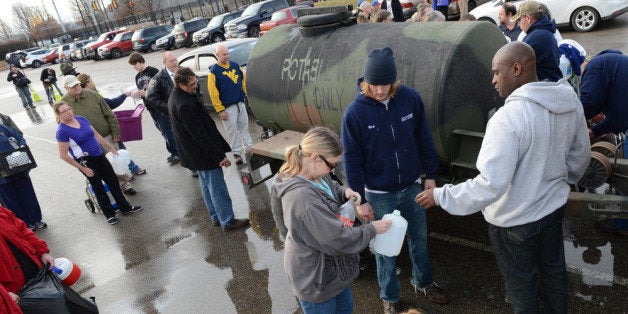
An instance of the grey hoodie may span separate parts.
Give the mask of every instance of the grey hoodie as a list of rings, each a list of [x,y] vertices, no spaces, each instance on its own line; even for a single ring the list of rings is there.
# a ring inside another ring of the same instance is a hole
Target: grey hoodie
[[[303,178],[298,176],[290,178],[277,176],[273,184],[272,193],[280,198],[283,207],[284,221],[288,231],[285,243],[284,265],[286,273],[294,292],[298,298],[305,301],[318,303],[326,301],[335,296],[351,285],[353,281],[359,274],[359,252],[368,246],[369,242],[375,235],[375,227],[371,224],[350,228],[343,227],[343,223],[336,215],[340,207],[346,200],[344,195],[346,188],[327,177],[322,178],[331,188],[334,198]]]
[[[565,79],[555,82],[537,82],[525,84],[517,89],[507,98],[503,107],[498,110],[488,123],[476,165],[480,173],[476,178],[454,186],[449,184],[434,190],[434,197],[437,204],[453,215],[468,215],[481,210],[487,222],[500,227],[510,227],[537,221],[551,213],[566,203],[570,189],[569,184],[575,184],[583,174],[590,161],[590,143],[582,106],[573,89]]]

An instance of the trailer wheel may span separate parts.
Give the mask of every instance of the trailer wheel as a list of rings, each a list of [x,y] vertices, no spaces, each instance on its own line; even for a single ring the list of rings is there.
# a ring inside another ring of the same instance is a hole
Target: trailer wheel
[[[89,210],[93,213],[95,213],[95,207],[93,201],[89,199],[87,199],[84,201],[87,208]]]

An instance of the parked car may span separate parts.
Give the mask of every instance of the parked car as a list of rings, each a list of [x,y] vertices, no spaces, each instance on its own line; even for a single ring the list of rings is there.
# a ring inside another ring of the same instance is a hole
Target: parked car
[[[153,51],[157,50],[156,41],[163,36],[169,34],[173,30],[173,26],[169,25],[159,25],[136,30],[133,34],[132,38],[133,46],[134,51],[142,52]]]
[[[67,58],[70,58],[71,47],[71,43],[66,43],[68,44],[64,44],[55,49],[56,51],[57,49],[57,53],[60,57],[61,52],[66,55]],[[52,63],[58,63],[59,59],[58,61],[59,58],[58,58]]]
[[[27,52],[23,50],[19,50],[5,54],[5,61],[9,64],[13,64],[20,68],[22,67],[21,62],[28,53],[29,52]],[[40,49],[42,48],[37,48]]]
[[[178,58],[180,67],[189,67],[195,72],[198,77],[204,104],[209,106],[213,109],[211,105],[211,101],[207,87],[207,77],[211,66],[218,62],[215,54],[217,43],[204,46],[184,54]],[[229,51],[230,55],[230,60],[237,63],[242,67],[243,71],[246,71],[246,67],[250,54],[258,40],[257,38],[245,38],[243,39],[230,40],[220,43],[225,45]]]
[[[39,49],[26,54],[24,58],[20,62],[20,64],[22,68],[29,67],[37,68],[44,64],[44,57],[49,54],[50,50],[51,49]]]
[[[296,22],[298,15],[297,13],[298,9],[313,7],[313,2],[312,6],[304,5],[297,5],[293,6],[283,9],[281,9],[273,13],[270,20],[260,24],[260,37],[269,30],[278,25],[287,24],[296,24]]]
[[[193,36],[195,32],[206,27],[208,23],[209,19],[205,18],[201,18],[199,19],[195,19],[177,24],[174,28],[174,36],[176,44],[187,47],[191,46],[193,43]]]
[[[70,54],[69,56],[72,61],[80,60],[84,59],[84,57],[82,53],[82,48],[87,44],[91,42],[90,40],[81,40],[75,42],[71,44]]]
[[[96,41],[89,43],[83,47],[82,53],[84,58],[98,60],[100,59],[97,52],[98,47],[106,44],[112,41],[115,36],[119,33],[126,31],[124,30],[116,30],[107,32],[100,35]]]
[[[260,25],[262,22],[270,20],[273,13],[278,10],[286,8],[289,6],[286,0],[267,0],[249,5],[242,14],[240,18],[235,19],[225,25],[226,37],[227,38],[259,37]]]
[[[177,45],[174,38],[174,28],[173,31],[170,33],[156,40],[156,49],[166,49],[164,50],[176,49],[180,48],[180,44],[178,47]]]
[[[224,25],[229,22],[241,16],[243,11],[238,11],[230,12],[222,14],[215,16],[211,19],[206,27],[196,32],[193,36],[193,40],[194,44],[199,45],[205,45],[209,43],[214,43],[226,40],[225,39],[225,34]]]
[[[98,54],[100,58],[105,59],[105,58],[114,59],[120,58],[124,54],[129,53],[133,51],[133,46],[132,37],[135,31],[129,30],[117,34],[112,41],[99,47],[98,48]]]
[[[579,32],[587,32],[596,28],[601,21],[615,18],[628,11],[628,1],[622,0],[537,0],[546,5],[551,13],[552,17],[556,22],[558,27],[570,26],[575,30]],[[499,9],[503,2],[502,0],[493,0],[478,7],[469,13],[473,15],[479,20],[492,22],[496,25],[499,21]],[[518,9],[523,1],[520,0],[516,1],[512,1]]]
[[[48,63],[53,64],[58,62],[59,57],[57,48],[51,49],[50,49],[48,54],[44,56],[43,61],[44,63]]]

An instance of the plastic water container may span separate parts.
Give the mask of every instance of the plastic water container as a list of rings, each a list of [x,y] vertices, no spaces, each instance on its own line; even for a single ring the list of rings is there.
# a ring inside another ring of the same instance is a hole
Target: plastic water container
[[[81,274],[81,269],[75,264],[71,261],[66,258],[56,258],[54,261],[53,271],[61,280],[64,285],[69,286],[73,285],[77,281]]]
[[[123,175],[129,172],[128,165],[131,159],[128,151],[124,149],[120,149],[118,152],[118,156],[115,156],[110,152],[106,154],[106,157],[110,163],[111,163],[115,173],[118,175]]]
[[[349,200],[340,207],[339,214],[337,214],[337,217],[343,221],[345,227],[351,227],[354,225],[356,214],[356,212],[353,201]]]
[[[563,78],[569,78],[571,75],[572,70],[571,68],[571,64],[569,60],[566,56],[561,54],[560,60],[559,67],[563,75]]]
[[[391,220],[392,224],[390,228],[387,232],[381,234],[377,234],[374,240],[373,247],[376,252],[385,256],[390,256],[388,257],[396,256],[400,253],[404,240],[408,223],[400,214],[399,210],[394,210],[392,214],[387,214],[383,216],[382,220]]]

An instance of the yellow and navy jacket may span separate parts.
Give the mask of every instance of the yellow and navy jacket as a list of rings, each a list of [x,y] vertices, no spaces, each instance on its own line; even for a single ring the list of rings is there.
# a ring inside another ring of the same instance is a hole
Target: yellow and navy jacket
[[[218,112],[224,111],[226,106],[238,103],[244,101],[246,89],[245,78],[244,74],[240,67],[237,63],[231,61],[226,65],[217,63],[212,66],[208,75],[208,89],[212,103],[217,113]]]

